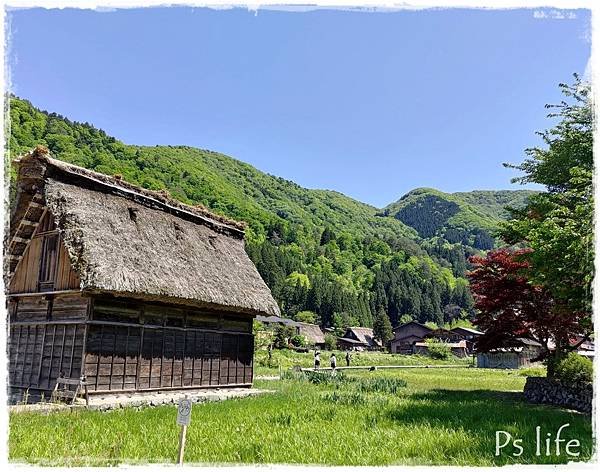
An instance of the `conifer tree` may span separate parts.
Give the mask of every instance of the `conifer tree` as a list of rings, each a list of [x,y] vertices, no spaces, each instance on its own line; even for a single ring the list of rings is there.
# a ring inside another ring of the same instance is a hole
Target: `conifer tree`
[[[383,309],[380,309],[377,313],[374,322],[373,328],[373,332],[374,338],[380,341],[384,347],[385,347],[390,340],[393,339],[393,335],[392,326],[389,317]]]

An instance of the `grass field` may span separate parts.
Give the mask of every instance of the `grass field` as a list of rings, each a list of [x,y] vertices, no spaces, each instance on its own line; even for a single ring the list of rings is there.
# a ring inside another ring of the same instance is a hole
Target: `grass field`
[[[516,463],[561,463],[569,461],[563,451],[561,456],[535,457],[535,426],[542,426],[542,434],[556,431],[563,423],[571,425],[562,432],[565,439],[579,439],[582,444],[580,461],[591,457],[592,438],[590,417],[552,407],[529,405],[523,402],[521,392],[526,378],[518,372],[458,368],[453,369],[422,369],[352,372],[344,382],[313,383],[305,379],[255,382],[257,387],[271,389],[275,392],[263,396],[194,406],[188,437],[185,460],[189,463],[289,463],[355,465],[419,464],[486,465]],[[178,430],[175,424],[176,410],[174,405],[140,410],[128,409],[105,413],[90,412],[57,413],[46,415],[28,413],[10,414],[9,460],[56,465],[99,465],[155,462],[174,463],[177,452]],[[494,456],[496,430],[504,430],[523,440],[524,454],[516,459],[508,446],[500,456]]]
[[[437,360],[429,357],[417,355],[404,355],[365,351],[367,352],[352,352],[351,365],[356,366],[401,365],[447,365],[451,364],[462,365],[468,365],[472,363],[472,358],[460,358],[453,356],[447,360]],[[301,353],[291,350],[273,350],[271,360],[269,361],[267,352],[262,350],[255,353],[255,375],[261,376],[266,375],[274,375],[279,373],[279,365],[284,370],[294,366],[313,367],[314,359],[314,351],[306,353]],[[321,367],[329,367],[329,357],[332,351],[323,350],[321,354]],[[338,366],[345,366],[345,351],[334,351],[337,358]]]

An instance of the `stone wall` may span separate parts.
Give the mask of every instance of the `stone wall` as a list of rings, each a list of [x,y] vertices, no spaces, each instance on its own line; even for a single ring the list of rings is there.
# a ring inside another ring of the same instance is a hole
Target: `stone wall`
[[[526,400],[531,403],[540,403],[556,405],[580,411],[589,414],[592,412],[593,388],[591,383],[567,386],[556,380],[543,377],[527,377],[524,392]]]
[[[180,398],[186,396],[194,403],[200,403],[225,400],[259,395],[274,392],[270,390],[249,388],[228,388],[219,389],[202,389],[168,390],[125,393],[108,393],[104,395],[96,394],[90,395],[89,402],[87,409],[105,411],[122,408],[134,408],[139,409],[164,405],[177,404]],[[86,409],[85,401],[79,397],[75,404],[57,403],[32,403],[26,404],[22,403],[9,406],[9,412],[29,412],[48,413],[60,410],[81,410]]]

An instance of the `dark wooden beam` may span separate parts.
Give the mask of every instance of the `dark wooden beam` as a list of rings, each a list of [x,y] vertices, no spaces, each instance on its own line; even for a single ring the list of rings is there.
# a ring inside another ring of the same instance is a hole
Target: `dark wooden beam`
[[[6,295],[8,299],[30,297],[43,297],[55,295],[74,294],[80,293],[84,295],[80,290],[74,290],[63,290],[40,292],[14,293],[10,293]]]

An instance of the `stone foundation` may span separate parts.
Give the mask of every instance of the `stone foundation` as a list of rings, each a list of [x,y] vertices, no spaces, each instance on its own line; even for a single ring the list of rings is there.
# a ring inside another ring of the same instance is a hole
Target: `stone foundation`
[[[592,413],[593,387],[591,383],[567,386],[556,380],[544,377],[527,377],[524,392],[526,400],[531,403],[539,403],[556,405],[576,410],[588,414]]]
[[[254,396],[274,392],[269,390],[250,388],[224,388],[219,389],[179,390],[151,392],[140,392],[125,394],[90,395],[89,404],[87,409],[104,411],[129,407],[139,409],[163,405],[177,404],[180,398],[186,396],[194,403],[217,401]],[[82,410],[86,408],[85,401],[79,397],[74,405],[47,403],[21,404],[9,406],[11,412],[27,412],[32,411],[42,413],[47,413],[64,410]]]

